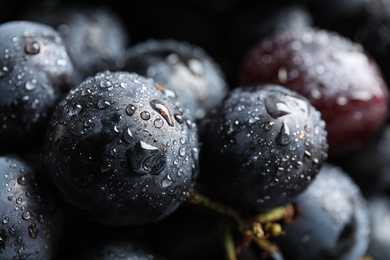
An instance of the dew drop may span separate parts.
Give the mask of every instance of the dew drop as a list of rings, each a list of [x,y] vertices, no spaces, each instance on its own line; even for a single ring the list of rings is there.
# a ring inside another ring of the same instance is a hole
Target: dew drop
[[[9,218],[7,217],[5,217],[2,221],[3,224],[7,224],[9,222]]]
[[[129,104],[126,108],[126,114],[129,116],[135,115],[134,114],[137,108],[132,104]]]
[[[184,117],[183,119],[182,115],[178,114],[174,114],[174,117],[177,122],[181,124],[184,122]]]
[[[102,99],[100,99],[97,104],[97,107],[100,109],[106,109],[110,106],[110,102],[106,100]]]
[[[167,175],[163,180],[162,178],[161,185],[163,188],[166,188],[172,185],[173,182],[170,176],[169,175],[168,173]]]
[[[41,224],[45,223],[44,222],[44,217],[41,213],[39,216],[38,214],[38,222]]]
[[[108,88],[112,86],[112,83],[109,81],[101,81],[99,85],[101,88]]]
[[[31,224],[28,228],[28,231],[31,238],[36,239],[38,234],[38,230],[35,224]]]
[[[154,121],[154,126],[157,128],[161,128],[162,127],[164,123],[162,119],[158,118]]]
[[[180,147],[182,148],[179,148],[179,154],[180,156],[184,156],[186,153],[186,149],[184,147]]]
[[[249,123],[251,124],[256,122],[260,120],[260,118],[258,117],[253,117],[249,119]]]
[[[154,99],[149,102],[152,108],[156,111],[167,121],[168,125],[173,126],[174,126],[172,119],[171,119],[169,110],[167,106],[159,100],[155,99]]]
[[[140,141],[141,148],[145,149],[146,150],[158,150],[158,148],[147,143],[142,141]]]
[[[309,151],[305,150],[304,153],[304,158],[309,159],[313,156],[312,155]]]
[[[306,132],[310,133],[312,129],[310,125],[305,125],[304,128]]]
[[[12,236],[16,234],[16,232],[15,228],[11,228],[13,227],[9,228],[9,232],[11,236],[12,234]],[[1,238],[0,240],[0,245],[1,243]]]
[[[37,88],[37,80],[35,79],[30,80],[26,81],[25,86],[26,90],[32,91],[33,90]]]
[[[26,177],[24,176],[19,176],[17,180],[18,184],[23,185],[25,185],[27,181]]]
[[[70,115],[68,116],[73,116],[79,113],[80,111],[81,113],[82,107],[82,106],[78,104],[75,105],[70,109],[68,113]]]
[[[270,131],[273,127],[275,124],[275,122],[274,121],[270,121],[266,123],[264,127],[266,131]]]
[[[283,123],[279,132],[276,138],[277,143],[284,146],[285,145],[289,144],[290,140],[291,140],[290,131],[287,125]]]
[[[166,158],[165,154],[156,147],[140,140],[134,147],[127,150],[126,155],[127,162],[132,169],[134,173],[143,175],[147,174],[151,174],[156,175],[160,173],[166,166]]]
[[[304,164],[302,163],[304,162],[298,161],[297,161],[295,165],[296,168],[298,169],[302,169]]]
[[[27,211],[22,214],[22,218],[25,220],[27,220],[31,219],[31,215],[29,211]]]
[[[265,99],[265,106],[267,111],[269,115],[275,119],[290,113],[292,112],[290,108],[288,107],[286,103],[282,102],[280,99],[275,96],[271,95],[272,96],[267,96]]]
[[[171,90],[164,88],[162,91],[165,96],[172,99],[176,99],[177,97],[176,93],[172,90]]]
[[[124,141],[129,144],[130,143],[132,142],[134,137],[133,138],[133,134],[129,127],[126,127],[123,131],[123,136],[122,136]]]
[[[38,42],[34,41],[30,42],[27,42],[24,47],[24,50],[26,54],[35,55],[39,53],[40,51],[40,44]]]
[[[141,118],[144,120],[149,120],[150,118],[150,113],[146,111],[142,111],[140,114]]]

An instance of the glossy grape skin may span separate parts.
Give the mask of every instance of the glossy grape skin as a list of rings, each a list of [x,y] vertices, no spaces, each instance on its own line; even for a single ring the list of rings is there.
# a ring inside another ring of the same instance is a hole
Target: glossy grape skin
[[[198,173],[198,141],[196,124],[190,121],[168,94],[167,90],[151,79],[145,78],[134,73],[105,71],[87,79],[72,91],[57,105],[48,127],[44,151],[44,162],[48,178],[63,199],[93,220],[110,225],[140,225],[156,221],[169,215],[184,201],[189,190],[193,186]]]
[[[48,185],[40,174],[33,166],[30,162],[14,155],[6,155],[0,157],[0,229],[0,259],[50,259],[54,256],[58,249],[60,235],[62,234],[63,218],[57,199]]]
[[[332,259],[355,260],[365,256],[369,241],[370,226],[369,213],[366,200],[358,186],[353,181],[342,169],[329,163],[325,163],[318,174],[316,178],[308,188],[301,194],[297,198],[293,203],[296,208],[296,214],[292,223],[288,223],[283,226],[284,234],[276,238],[275,240],[284,255],[285,259],[298,259],[302,260],[315,259]]]
[[[305,96],[321,113],[326,125],[328,133],[329,151],[330,156],[335,156],[358,148],[366,139],[374,134],[384,123],[388,110],[388,89],[377,63],[365,53],[360,45],[334,33],[316,28],[308,27],[300,30],[286,30],[278,32],[263,40],[251,49],[243,59],[239,74],[238,81],[240,85],[269,82],[283,85]]]
[[[204,49],[196,45],[187,42],[170,39],[158,40],[149,39],[132,46],[127,50],[126,57],[126,61],[123,70],[137,73],[146,77],[152,78],[157,82],[175,92],[179,101],[187,107],[192,120],[199,120],[203,118],[210,108],[220,101],[225,95],[228,89],[228,85],[220,66]]]
[[[309,185],[321,166],[327,157],[327,147],[325,124],[321,119],[320,114],[304,97],[279,85],[265,84],[246,87],[238,87],[231,91],[209,114],[199,125],[200,130],[201,146],[200,160],[203,177],[220,199],[228,202],[238,208],[248,212],[257,212],[275,207],[289,202]]]
[[[369,246],[366,254],[376,260],[383,260],[387,259],[390,254],[390,220],[390,200],[388,194],[379,192],[379,193],[371,195],[367,197],[368,204],[368,208],[370,213],[370,241]]]
[[[59,33],[49,26],[39,23],[18,20],[4,23],[0,25],[0,51],[2,55],[0,59],[0,140],[2,144],[0,151],[9,152],[31,149],[40,145],[45,126],[56,103],[73,85],[80,82],[80,76],[74,66]]]
[[[67,48],[69,55],[83,78],[94,75],[98,72],[105,70],[119,70],[124,61],[123,54],[131,38],[123,21],[119,15],[106,5],[84,4],[80,3],[61,3],[54,7],[50,6],[46,8],[40,7],[31,8],[25,11],[23,15],[24,19],[41,23],[53,27],[61,36]]]

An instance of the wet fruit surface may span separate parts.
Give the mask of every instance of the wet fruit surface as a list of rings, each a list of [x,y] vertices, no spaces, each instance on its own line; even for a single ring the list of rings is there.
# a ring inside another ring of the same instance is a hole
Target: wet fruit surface
[[[367,206],[367,202],[358,187],[349,176],[338,167],[331,164],[326,163],[321,169],[316,178],[306,191],[299,195],[295,201],[297,212],[294,220],[291,224],[284,227],[285,234],[277,238],[284,254],[289,259],[348,259],[353,260],[365,253],[368,247],[369,237],[370,223]]]
[[[115,73],[103,72],[86,79],[80,86],[73,89],[62,102],[58,104],[51,120],[45,146],[44,161],[49,178],[59,191],[60,195],[68,202],[85,213],[91,219],[113,225],[140,224],[151,222],[166,216],[180,205],[197,176],[198,166],[198,148],[197,129],[195,123],[191,122],[182,111],[165,93],[165,89],[153,81],[132,73],[119,72]]]
[[[62,215],[51,190],[35,170],[32,165],[17,157],[13,156],[0,156],[0,255],[2,259],[49,259],[54,256],[58,248],[59,236],[62,231]]]
[[[91,76],[102,70],[113,69],[120,67],[124,61],[123,52],[127,45],[130,38],[122,21],[110,8],[104,6],[86,5],[82,7],[79,5],[65,3],[59,6],[43,8],[35,6],[34,10],[29,10],[23,15],[23,19],[37,22],[48,25],[57,30],[67,47],[69,55],[77,68],[83,77]]]
[[[327,128],[330,154],[335,155],[344,153],[358,148],[360,144],[379,129],[384,123],[388,109],[388,89],[377,64],[371,58],[366,55],[361,46],[331,32],[309,27],[301,30],[286,30],[275,34],[264,40],[250,50],[244,59],[239,74],[239,85],[245,85],[257,83],[270,82],[283,85],[304,95],[321,113]]]
[[[41,138],[42,134],[52,110],[59,98],[80,80],[78,73],[75,69],[64,44],[58,32],[46,25],[32,22],[12,21],[0,25],[0,37],[1,41],[0,48],[0,115],[1,119],[0,136],[0,141],[5,151],[13,151],[21,142],[24,149],[28,145],[37,144],[36,134]]]
[[[219,65],[203,49],[191,44],[187,42],[176,41],[172,40],[149,40],[136,45],[127,50],[126,61],[123,69],[128,71],[137,73],[151,78],[175,92],[178,98],[190,111],[189,115],[194,120],[199,120],[203,118],[210,108],[220,101],[226,94],[228,87],[225,77]]]
[[[205,170],[205,177],[211,179],[213,189],[217,191],[219,197],[243,209],[257,212],[290,202],[292,198],[305,189],[315,177],[323,162],[327,157],[327,147],[325,125],[320,117],[320,113],[302,96],[281,86],[268,84],[251,87],[237,88],[230,92],[224,100],[217,105],[200,125],[202,146],[201,153],[201,162]]]

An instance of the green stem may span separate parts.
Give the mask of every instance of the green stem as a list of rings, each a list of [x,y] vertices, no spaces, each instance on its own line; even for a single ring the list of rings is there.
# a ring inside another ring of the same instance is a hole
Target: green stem
[[[228,216],[234,220],[239,226],[243,226],[243,222],[241,218],[237,212],[232,208],[219,202],[212,200],[205,196],[194,190],[191,190],[187,199],[186,202],[190,203],[195,205],[202,206],[208,209],[223,215]]]
[[[226,252],[227,260],[235,260],[237,259],[236,255],[235,246],[234,240],[230,229],[229,227],[226,227],[223,229],[222,236],[224,247]]]
[[[262,224],[271,222],[276,221],[287,218],[292,218],[294,214],[294,210],[293,205],[289,204],[287,205],[275,208],[267,212],[259,214],[255,216],[250,220],[252,221],[262,223]]]

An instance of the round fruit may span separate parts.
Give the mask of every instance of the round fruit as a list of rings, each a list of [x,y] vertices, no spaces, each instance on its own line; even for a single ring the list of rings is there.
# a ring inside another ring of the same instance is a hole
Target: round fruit
[[[0,259],[52,259],[58,248],[59,236],[62,231],[63,223],[62,215],[53,196],[52,191],[29,163],[16,156],[0,156]]]
[[[190,109],[190,115],[193,120],[202,119],[210,108],[212,107],[224,97],[228,89],[224,74],[219,66],[201,47],[184,42],[173,40],[150,40],[140,43],[129,48],[126,58],[126,63],[124,69],[133,72],[152,78],[161,84],[172,90],[178,95],[178,99]]]
[[[186,117],[181,108],[177,106],[167,90],[152,80],[133,73],[107,71],[88,78],[79,86],[73,89],[56,107],[48,129],[44,152],[44,163],[49,178],[63,199],[80,210],[88,217],[96,221],[112,225],[144,224],[158,220],[169,215],[182,203],[197,177],[198,166],[198,149],[197,126]]]
[[[327,159],[327,146],[325,124],[321,119],[320,113],[302,96],[279,85],[266,84],[248,87],[239,87],[229,92],[226,98],[216,106],[200,124],[202,177],[210,183],[212,188],[220,198],[242,209],[253,212],[257,212],[275,207],[289,202],[309,185],[316,175],[322,164]]]
[[[284,255],[285,259],[297,259],[301,260],[310,259],[333,259],[354,260],[359,259],[365,255],[369,242],[370,224],[369,213],[366,201],[359,188],[347,174],[338,167],[329,163],[325,163],[316,178],[308,188],[294,200],[294,204],[296,208],[296,215],[292,223],[286,224],[283,227],[284,234],[276,238],[276,241]]]
[[[58,99],[74,85],[80,81],[79,75],[72,63],[59,33],[52,28],[43,24],[25,21],[11,21],[0,25],[0,60],[0,142],[2,146],[0,150],[13,151],[30,146],[36,145],[43,135],[45,125]]]
[[[281,84],[305,96],[315,108],[320,111],[325,122],[328,133],[329,155],[338,155],[357,148],[383,125],[388,111],[388,90],[377,64],[365,53],[360,45],[329,31],[306,27],[307,28],[285,30],[276,33],[264,39],[245,55],[239,74],[239,85],[271,82],[277,84]]]
[[[39,22],[53,27],[58,31],[66,45],[70,56],[83,77],[91,76],[101,71],[105,70],[118,68],[125,60],[123,55],[125,48],[129,42],[129,37],[127,29],[120,18],[118,14],[106,6],[98,5],[90,5],[78,3],[71,3],[67,2],[46,8],[40,6],[28,9],[28,13],[24,17],[28,20]]]

